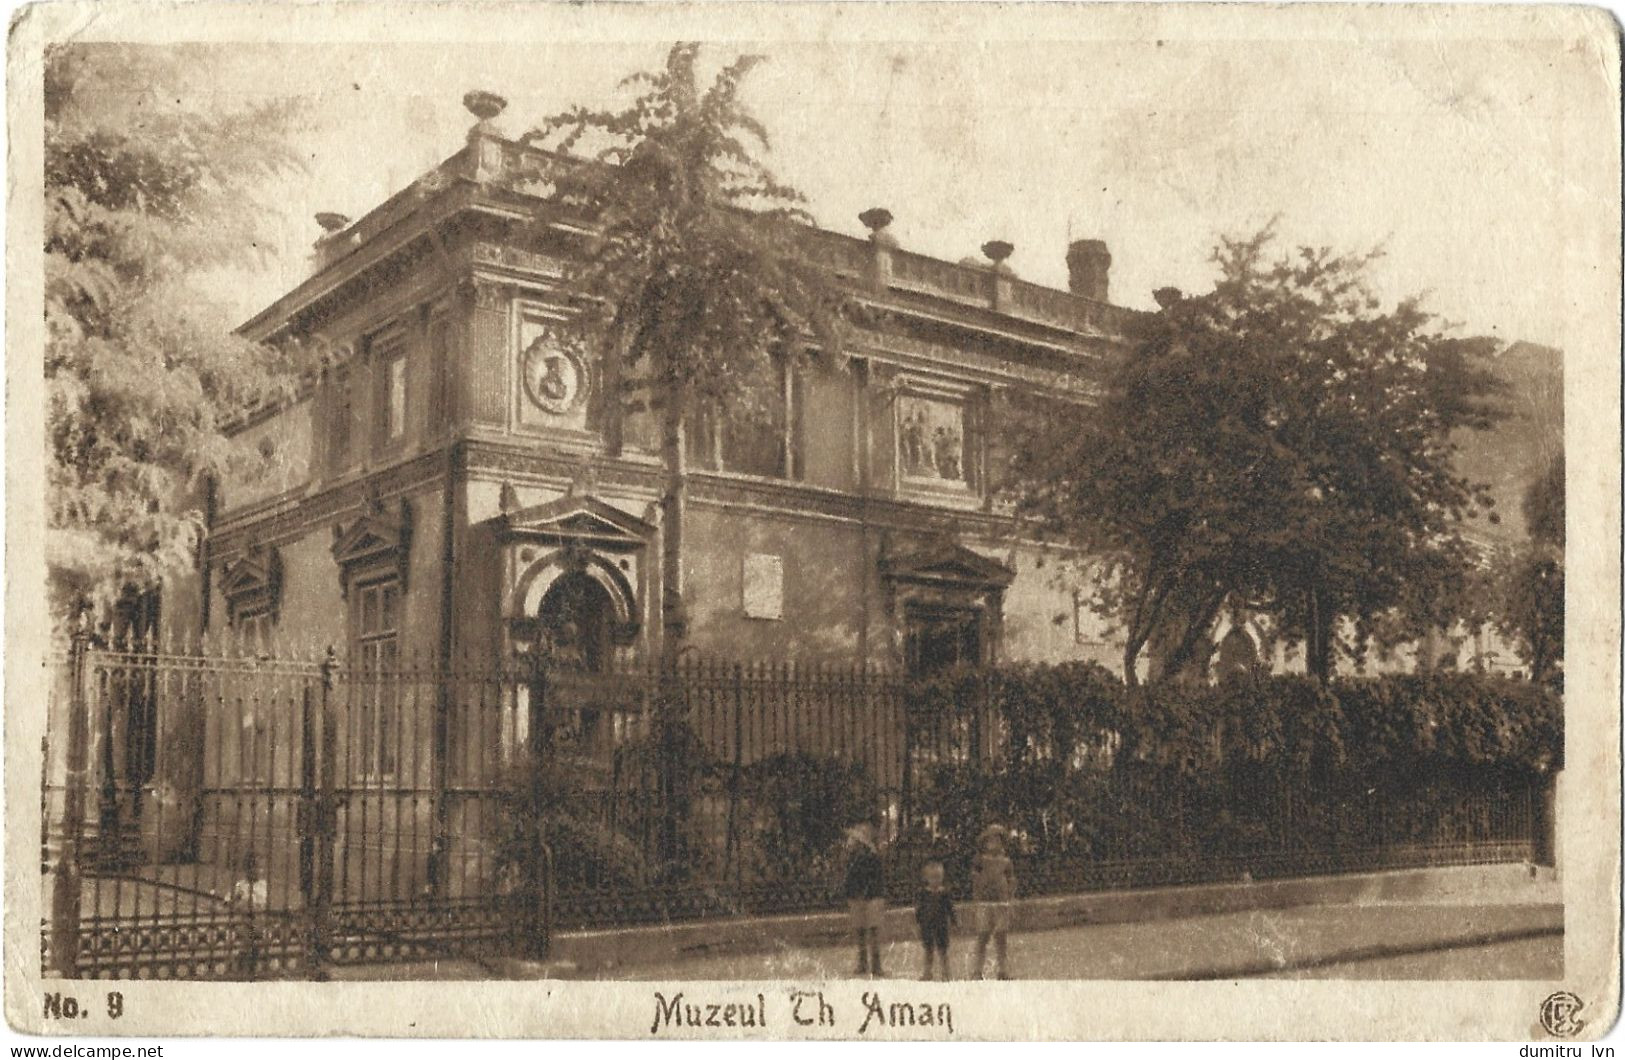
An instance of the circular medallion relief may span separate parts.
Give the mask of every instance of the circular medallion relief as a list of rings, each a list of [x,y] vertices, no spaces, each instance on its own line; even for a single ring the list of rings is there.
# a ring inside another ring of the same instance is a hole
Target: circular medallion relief
[[[527,346],[520,359],[524,390],[530,401],[543,410],[554,415],[565,415],[579,407],[585,398],[588,388],[587,367],[575,353],[549,344],[546,335],[538,337]]]

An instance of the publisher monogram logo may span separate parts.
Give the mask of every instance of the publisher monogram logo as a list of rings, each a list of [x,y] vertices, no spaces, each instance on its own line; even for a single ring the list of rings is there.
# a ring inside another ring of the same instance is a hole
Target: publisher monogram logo
[[[1585,1026],[1584,1021],[1574,1018],[1583,1007],[1583,1003],[1573,992],[1559,991],[1551,994],[1543,1001],[1540,1011],[1540,1022],[1547,1032],[1558,1037],[1569,1037],[1578,1033]]]

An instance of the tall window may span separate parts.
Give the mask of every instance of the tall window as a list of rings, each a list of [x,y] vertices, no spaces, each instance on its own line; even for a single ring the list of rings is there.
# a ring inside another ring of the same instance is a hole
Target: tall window
[[[428,327],[428,338],[430,366],[429,406],[426,419],[429,429],[438,431],[446,426],[450,417],[450,401],[449,326],[445,316],[436,314],[430,317]]]
[[[769,383],[744,394],[725,414],[709,409],[699,409],[690,414],[686,438],[689,460],[694,467],[767,477],[793,479],[801,477],[797,440],[802,399],[802,381],[785,365],[772,374]]]
[[[405,429],[406,385],[406,362],[404,356],[396,356],[391,358],[388,363],[388,377],[389,393],[386,429],[388,438],[392,440],[401,437]]]
[[[234,625],[242,648],[255,653],[269,651],[274,621],[269,605],[242,610],[235,618]]]
[[[407,390],[407,368],[404,336],[399,332],[395,332],[375,342],[372,359],[374,374],[374,427],[373,432],[375,447],[381,449],[399,440],[405,434]]]
[[[352,733],[358,745],[352,755],[363,776],[393,776],[398,754],[399,717],[398,626],[400,596],[398,579],[392,578],[358,585],[352,589],[353,656],[357,697],[357,717]]]
[[[349,365],[344,365],[335,369],[331,378],[329,444],[328,448],[329,472],[335,474],[344,470],[350,462],[354,408],[353,384]]]

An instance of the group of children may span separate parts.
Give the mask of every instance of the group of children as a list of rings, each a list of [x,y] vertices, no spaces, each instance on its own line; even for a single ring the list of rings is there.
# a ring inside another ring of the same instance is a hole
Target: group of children
[[[1016,890],[1014,866],[1005,849],[1006,831],[996,824],[983,829],[971,867],[971,893],[977,942],[973,978],[982,978],[989,940],[994,942],[996,977],[1008,979],[1007,942]],[[863,821],[850,832],[852,850],[847,869],[845,895],[858,946],[857,976],[881,976],[883,972],[879,939],[885,905],[883,867],[877,843],[875,822]],[[938,967],[944,980],[952,978],[948,955],[951,927],[958,923],[942,860],[932,859],[925,864],[914,910],[924,954],[924,979],[932,980]]]

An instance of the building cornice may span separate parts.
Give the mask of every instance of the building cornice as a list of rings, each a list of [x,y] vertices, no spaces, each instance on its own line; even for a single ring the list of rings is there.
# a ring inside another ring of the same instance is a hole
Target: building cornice
[[[695,470],[688,471],[688,496],[693,505],[754,508],[766,512],[819,516],[911,528],[945,527],[968,533],[986,535],[1008,531],[1015,523],[1009,515],[994,511],[945,507],[901,497],[861,494],[798,482]],[[489,440],[471,440],[465,443],[465,467],[470,480],[542,483],[562,488],[580,472],[581,458],[535,450],[534,446]],[[600,456],[592,462],[597,480],[603,488],[634,492],[646,498],[658,497],[665,478],[659,465]]]
[[[865,277],[874,249],[866,241],[829,230],[810,228],[807,235],[809,253],[847,283],[855,300],[879,310],[985,334],[1063,357],[1083,352],[1082,345],[1123,346],[1122,329],[1136,312],[1008,276],[995,281],[992,272],[979,266],[953,263],[905,250],[892,250],[897,270],[878,290]],[[255,341],[272,341],[321,303],[332,301],[371,271],[403,253],[427,235],[434,244],[439,227],[467,213],[510,221],[537,221],[537,195],[503,190],[488,169],[490,161],[467,147],[331,239],[328,253],[343,249],[320,270],[242,325],[238,332]],[[545,255],[503,243],[494,252],[476,251],[472,265],[493,268],[519,282],[562,279],[562,269]],[[549,166],[567,161],[511,142],[480,145],[498,147],[502,167],[513,168],[538,160]],[[579,233],[581,227],[560,215],[540,218],[542,225],[561,233]],[[984,295],[983,289],[1007,291],[1003,300]]]
[[[702,471],[689,472],[689,499],[697,507],[754,512],[770,516],[834,521],[911,531],[950,532],[980,538],[1010,538],[1018,524],[1011,515],[996,510],[953,508],[893,495],[867,495],[798,482]],[[443,446],[394,465],[315,489],[293,490],[220,516],[206,544],[207,562],[213,564],[236,558],[250,548],[282,545],[364,509],[376,500],[392,501],[444,483],[449,463]],[[581,455],[545,451],[528,442],[466,438],[455,443],[454,474],[468,480],[565,488],[581,473]],[[658,463],[599,455],[591,461],[597,481],[607,493],[650,501],[660,496],[665,477]]]
[[[424,486],[443,482],[447,468],[444,448],[420,454],[395,465],[323,486],[288,492],[251,506],[221,514],[206,541],[206,561],[212,564],[233,558],[251,546],[279,545],[306,535],[310,530],[364,509],[372,497],[386,502],[421,491]]]

